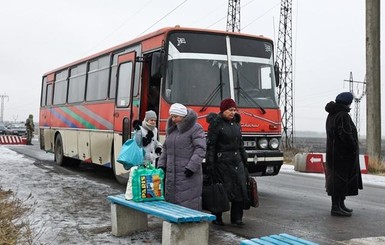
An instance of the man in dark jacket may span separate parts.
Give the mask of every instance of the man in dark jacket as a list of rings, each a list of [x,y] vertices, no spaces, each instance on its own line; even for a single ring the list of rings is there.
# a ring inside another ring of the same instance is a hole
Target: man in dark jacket
[[[329,114],[326,121],[327,144],[326,155],[326,169],[325,173],[326,179],[326,190],[332,201],[331,215],[347,217],[351,216],[353,210],[346,207],[344,201],[346,196],[358,195],[358,189],[363,189],[359,161],[359,147],[357,130],[349,114],[351,104],[353,100],[353,95],[349,92],[343,92],[336,96],[335,102],[331,101],[324,108]]]

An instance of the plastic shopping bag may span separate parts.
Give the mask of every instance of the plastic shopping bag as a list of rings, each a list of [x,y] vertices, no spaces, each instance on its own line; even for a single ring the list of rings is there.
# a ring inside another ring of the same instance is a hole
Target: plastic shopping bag
[[[146,165],[141,165],[136,168],[132,170],[132,179],[130,180],[132,185],[132,200],[138,202],[160,200],[164,200],[164,190],[163,185],[164,173],[162,169],[157,169],[150,163]]]
[[[133,136],[133,139],[128,140],[123,144],[117,160],[117,162],[122,163],[125,169],[129,169],[134,166],[137,166],[143,163],[145,152],[142,148],[138,146]]]

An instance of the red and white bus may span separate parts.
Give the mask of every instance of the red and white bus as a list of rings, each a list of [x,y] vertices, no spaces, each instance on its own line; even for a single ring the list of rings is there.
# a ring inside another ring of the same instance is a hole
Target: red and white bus
[[[283,154],[280,150],[281,132],[281,115],[276,94],[277,76],[273,56],[273,41],[264,37],[228,32],[200,29],[184,28],[177,26],[159,30],[45,73],[42,78],[41,105],[39,118],[40,144],[41,149],[54,154],[56,162],[61,165],[82,161],[101,165],[112,168],[118,182],[123,183],[127,180],[127,172],[122,165],[115,161],[123,143],[131,136],[133,120],[143,120],[146,109],[157,111],[160,140],[164,140],[169,107],[172,103],[179,102],[198,112],[198,121],[207,130],[206,116],[211,112],[219,112],[219,104],[222,99],[230,97],[236,101],[242,118],[243,139],[249,156],[249,172],[255,175],[277,175],[283,162]]]

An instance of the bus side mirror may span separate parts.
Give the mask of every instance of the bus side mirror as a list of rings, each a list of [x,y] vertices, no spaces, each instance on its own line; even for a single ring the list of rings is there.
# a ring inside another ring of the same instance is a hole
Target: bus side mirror
[[[280,71],[278,62],[276,62],[274,66],[274,72],[276,87],[278,87],[280,83]]]
[[[152,54],[151,61],[151,78],[158,78],[162,77],[162,68],[163,54],[160,52],[156,52]]]

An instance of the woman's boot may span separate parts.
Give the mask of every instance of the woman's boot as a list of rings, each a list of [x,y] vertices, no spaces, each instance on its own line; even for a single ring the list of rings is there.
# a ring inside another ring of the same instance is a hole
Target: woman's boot
[[[341,197],[340,201],[340,205],[341,209],[349,213],[352,213],[353,211],[353,209],[350,209],[346,207],[344,203],[345,199],[345,197]]]
[[[340,205],[341,199],[341,197],[337,196],[332,196],[332,201],[331,216],[338,216],[345,217],[349,217],[353,214],[348,212],[347,212],[342,209]]]
[[[214,214],[216,216],[216,220],[212,221],[212,224],[222,226],[224,226],[224,223],[222,219],[222,213],[211,213]]]

